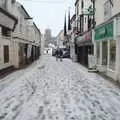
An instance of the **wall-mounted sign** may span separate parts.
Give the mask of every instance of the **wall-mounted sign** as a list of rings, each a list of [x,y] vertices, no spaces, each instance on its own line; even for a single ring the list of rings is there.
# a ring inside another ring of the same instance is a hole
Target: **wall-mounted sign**
[[[95,40],[104,40],[102,39],[113,37],[113,21],[109,23],[107,23],[101,26],[96,28],[95,31],[94,41]]]

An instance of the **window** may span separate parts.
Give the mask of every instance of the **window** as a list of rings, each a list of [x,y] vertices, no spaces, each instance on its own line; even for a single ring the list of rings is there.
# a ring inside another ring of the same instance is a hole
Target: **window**
[[[8,63],[9,61],[9,47],[10,46],[6,45],[4,47],[4,63]]]
[[[85,16],[84,20],[85,18],[84,22],[86,23],[87,19]]]
[[[80,16],[77,21],[77,31],[80,31]]]
[[[76,12],[78,16],[79,14],[79,4],[77,4],[76,8]]]
[[[2,35],[5,36],[9,36],[7,37],[11,36],[11,30],[5,27],[2,27]]]
[[[81,15],[80,18],[80,32],[83,33],[84,31],[84,15]]]
[[[115,66],[116,56],[116,44],[115,40],[111,40],[110,43],[110,64],[109,68],[113,70],[115,70]]]
[[[89,15],[88,17],[88,28],[89,30],[92,26],[92,19]]]
[[[81,3],[81,7],[83,10],[84,6],[84,0],[82,0]]]
[[[111,17],[111,4],[109,0],[107,0],[104,4],[104,19],[107,20]]]
[[[22,17],[21,16],[19,23],[20,21],[19,29],[21,34],[23,31],[23,24],[22,26],[23,22]]]

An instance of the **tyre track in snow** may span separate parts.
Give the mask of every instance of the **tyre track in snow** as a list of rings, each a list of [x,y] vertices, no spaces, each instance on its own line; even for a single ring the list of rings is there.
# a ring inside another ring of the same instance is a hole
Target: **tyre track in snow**
[[[65,59],[61,62],[56,62],[55,58],[50,56],[44,56],[41,62],[37,62],[40,63],[33,67],[34,69],[30,68],[27,73],[25,72],[22,78],[18,79],[15,83],[16,87],[12,90],[12,95],[8,93],[9,89],[14,86],[14,82],[6,88],[6,91],[1,91],[0,98],[2,97],[3,93],[7,93],[4,97],[3,99],[0,99],[0,105],[2,105],[3,113],[5,113],[4,109],[13,99],[17,102],[13,102],[12,104],[18,103],[12,108],[18,109],[12,113],[12,119],[8,115],[8,120],[13,120],[13,119],[18,120],[114,120],[119,120],[120,108],[120,89],[110,82],[104,79],[98,75],[93,73],[88,73],[87,69],[76,63],[73,63],[71,60]],[[20,98],[23,100],[23,104],[20,104]],[[10,113],[10,109],[8,109],[8,113]],[[16,89],[19,89],[16,93]],[[2,103],[6,103],[3,106]],[[19,104],[19,107],[15,106]],[[6,99],[9,98],[10,100]]]

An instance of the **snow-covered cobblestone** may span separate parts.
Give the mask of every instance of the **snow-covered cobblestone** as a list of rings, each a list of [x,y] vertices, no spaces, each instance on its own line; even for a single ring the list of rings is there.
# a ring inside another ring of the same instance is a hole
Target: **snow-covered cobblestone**
[[[18,71],[12,74],[1,80],[0,87],[0,120],[120,120],[120,88],[119,88],[110,82],[104,79],[98,75],[94,73],[88,73],[87,69],[76,63],[74,63],[68,59],[64,59],[63,62],[56,62],[54,57],[48,56],[44,56],[42,59],[36,62],[28,68],[24,70]],[[3,89],[2,84],[4,87]]]

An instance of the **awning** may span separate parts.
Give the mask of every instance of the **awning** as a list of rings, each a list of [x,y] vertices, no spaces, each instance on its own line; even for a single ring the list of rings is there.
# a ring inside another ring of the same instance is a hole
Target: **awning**
[[[3,26],[8,28],[12,30],[14,30],[16,25],[18,21],[16,17],[12,15],[8,12],[2,8],[0,6],[0,26]]]

